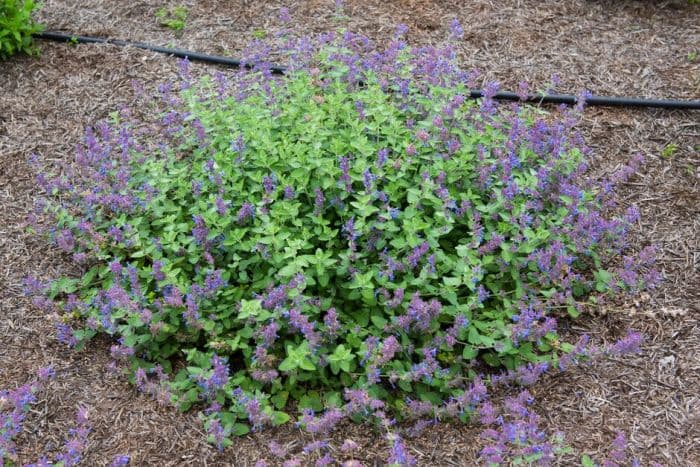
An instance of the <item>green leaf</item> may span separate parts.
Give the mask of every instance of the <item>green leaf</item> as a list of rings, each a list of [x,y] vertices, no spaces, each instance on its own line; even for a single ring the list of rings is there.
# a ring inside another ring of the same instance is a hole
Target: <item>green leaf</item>
[[[567,312],[572,318],[576,318],[580,316],[581,313],[575,307],[571,305],[570,305],[568,306],[567,307]]]
[[[242,436],[249,433],[251,428],[247,425],[242,423],[235,423],[231,428],[231,433],[235,436]]]
[[[278,368],[280,371],[287,372],[296,369],[298,365],[296,360],[290,357],[285,358],[280,364]]]
[[[82,287],[86,287],[91,284],[96,276],[100,269],[100,267],[98,266],[93,266],[89,271],[84,274],[80,282],[80,283]]]
[[[278,426],[283,424],[289,421],[290,417],[287,413],[279,411],[275,411],[272,415],[272,423],[274,426]]]
[[[473,346],[467,345],[465,345],[465,346],[462,353],[462,357],[466,360],[471,360],[475,358],[478,354],[478,349]]]
[[[300,361],[299,366],[302,370],[312,371],[316,369],[315,365],[309,360],[305,358]]]
[[[443,281],[447,286],[458,287],[462,282],[461,278],[457,277],[443,276]]]
[[[378,329],[383,329],[384,327],[388,322],[386,319],[378,315],[374,314],[370,318],[372,322]]]
[[[299,408],[303,409],[306,408],[310,408],[317,412],[323,410],[323,405],[319,393],[316,391],[309,391],[308,393],[302,396],[299,400]]]
[[[60,294],[69,294],[73,293],[77,290],[78,280],[65,277],[62,277],[52,283],[50,290],[50,294],[53,299]]]
[[[270,397],[270,399],[278,410],[282,410],[286,405],[288,399],[289,393],[288,391],[281,391]]]
[[[244,320],[250,317],[256,317],[262,310],[262,305],[260,300],[241,300],[241,307],[239,312],[237,318],[241,320]]]

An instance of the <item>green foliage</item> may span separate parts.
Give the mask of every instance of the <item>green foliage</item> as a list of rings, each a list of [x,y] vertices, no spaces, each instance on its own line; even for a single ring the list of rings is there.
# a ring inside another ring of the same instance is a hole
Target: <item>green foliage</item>
[[[29,54],[38,54],[38,49],[33,46],[32,39],[33,35],[43,30],[43,26],[34,22],[31,16],[32,12],[39,6],[32,0],[0,0],[0,60],[4,60],[17,53],[23,52]]]
[[[665,159],[671,159],[677,151],[678,147],[676,144],[672,143],[666,146],[665,146],[661,153],[661,157]]]
[[[265,30],[263,29],[257,29],[252,32],[252,37],[258,39],[262,39],[266,38],[267,34]]]
[[[161,7],[156,13],[156,17],[159,21],[160,25],[179,32],[185,28],[188,11],[185,6],[180,5],[173,7]]]

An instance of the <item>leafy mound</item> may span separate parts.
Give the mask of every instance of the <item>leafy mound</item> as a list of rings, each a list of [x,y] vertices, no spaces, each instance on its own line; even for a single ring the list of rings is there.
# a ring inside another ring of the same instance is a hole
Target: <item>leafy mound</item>
[[[633,210],[618,218],[608,214],[614,179],[599,186],[583,180],[585,148],[573,129],[578,117],[573,109],[554,115],[515,105],[498,108],[492,98],[498,86],[489,84],[483,101],[468,101],[470,75],[459,70],[450,49],[412,49],[398,38],[380,52],[366,38],[347,33],[300,41],[287,51],[298,65],[283,77],[273,77],[259,55],[253,70],[193,80],[184,61],[179,83],[161,85],[156,99],[143,94],[137,104],[88,131],[74,163],[42,181],[50,196],[43,206],[57,220],[50,237],[86,269],[83,277],[53,281],[47,292],[62,311],[61,338],[75,345],[103,332],[118,340],[112,354],[130,362],[137,385],[185,408],[203,402],[209,403],[207,429],[220,447],[229,433],[241,434],[269,422],[285,423],[293,406],[305,410],[301,421],[310,431],[325,432],[338,418],[380,411],[396,416],[440,413],[465,418],[484,394],[479,373],[490,367],[516,370],[542,368],[571,356],[572,346],[558,340],[555,316],[576,315],[591,293],[635,289],[650,279],[639,268],[651,260],[651,251],[611,263],[623,251],[627,226],[637,216]],[[312,416],[327,408],[321,419]]]
[[[0,3],[0,60],[4,60],[17,53],[22,52],[33,54],[37,52],[32,43],[32,36],[37,33],[43,30],[44,27],[34,22],[31,17],[32,12],[37,8],[37,4],[32,0],[2,0]]]

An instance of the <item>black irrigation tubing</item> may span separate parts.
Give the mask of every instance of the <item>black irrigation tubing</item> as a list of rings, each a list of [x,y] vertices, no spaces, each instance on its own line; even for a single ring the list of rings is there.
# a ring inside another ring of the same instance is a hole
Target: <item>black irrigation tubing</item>
[[[128,46],[188,59],[192,61],[198,61],[240,68],[241,67],[251,68],[250,64],[246,64],[239,60],[228,57],[204,54],[197,52],[151,45],[146,43],[86,36],[81,36],[55,32],[42,32],[35,35],[35,38],[60,42],[109,44],[123,47]],[[700,110],[700,100],[685,100],[649,99],[630,97],[591,96],[585,99],[588,106],[628,107],[641,108],[645,107],[669,109]],[[525,102],[576,105],[578,97],[573,95],[559,94],[551,94],[541,95],[533,94],[526,97]],[[499,92],[493,97],[498,100],[517,101],[523,100],[518,94],[511,92]],[[286,68],[274,65],[269,68],[272,73],[280,75],[286,73]],[[480,98],[485,96],[482,90],[473,90],[469,93],[471,98]]]

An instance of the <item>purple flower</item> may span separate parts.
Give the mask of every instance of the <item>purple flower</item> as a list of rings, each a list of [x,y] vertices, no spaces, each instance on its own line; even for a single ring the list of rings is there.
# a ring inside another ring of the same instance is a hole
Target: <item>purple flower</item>
[[[340,449],[344,452],[352,451],[358,448],[358,444],[354,441],[350,439],[346,439],[342,445]]]
[[[194,226],[192,229],[192,234],[196,242],[201,245],[205,243],[208,235],[209,231],[202,216],[197,215],[193,216]]]
[[[289,9],[285,7],[282,7],[279,12],[279,19],[281,23],[285,24],[291,22],[292,19],[289,12]]]
[[[373,174],[369,168],[368,168],[364,171],[363,176],[363,184],[366,191],[369,192],[372,190],[373,183],[376,178],[377,177]]]
[[[411,269],[416,268],[421,258],[426,254],[429,249],[429,244],[426,242],[422,242],[419,246],[415,247],[411,253],[407,258],[407,262]]]
[[[480,284],[477,288],[477,300],[480,304],[487,300],[490,295],[490,293],[486,290],[484,286]]]
[[[156,261],[153,261],[152,269],[152,273],[154,277],[157,281],[161,281],[165,280],[165,274],[162,272],[163,262],[158,260],[154,260]]]
[[[242,135],[239,135],[235,140],[231,142],[231,148],[236,154],[237,152],[239,159],[241,155],[242,155],[246,148],[246,146]]]
[[[339,158],[339,164],[341,171],[340,182],[345,184],[346,191],[352,192],[352,180],[350,176],[350,162],[348,157],[344,156]]]
[[[266,194],[270,194],[274,191],[276,187],[276,183],[274,174],[271,176],[267,176],[263,177],[263,182],[262,180],[264,190]]]
[[[408,466],[417,465],[417,461],[412,455],[407,452],[404,444],[402,439],[397,435],[393,435],[394,437],[393,441],[390,455],[387,461],[390,464],[398,464],[402,466]]]
[[[252,378],[257,381],[264,383],[271,383],[279,377],[279,372],[275,370],[268,370],[264,371],[260,370],[254,370],[251,374]]]
[[[216,200],[215,201],[217,213],[221,216],[226,216],[228,212],[228,202],[224,200],[221,196],[217,196]]]
[[[198,312],[199,308],[194,293],[188,293],[185,300],[186,310],[182,314],[183,317],[188,326],[195,328],[199,328],[201,326],[199,322],[200,317]]]
[[[260,402],[255,398],[247,398],[243,400],[244,410],[246,411],[248,418],[252,425],[253,430],[260,429],[265,423],[269,421],[269,416],[263,412]]]
[[[329,308],[324,317],[324,323],[326,327],[326,332],[331,336],[335,336],[340,329],[340,324],[338,320],[336,309],[333,307]]]
[[[191,186],[192,184],[192,192],[195,197],[199,197],[201,195],[203,186],[203,182],[198,180],[194,180],[196,181],[192,181]]]
[[[37,371],[37,375],[40,380],[46,380],[51,379],[55,377],[55,371],[53,367],[51,366],[46,366],[48,367],[43,367],[38,369]]]
[[[168,285],[164,290],[164,300],[167,305],[175,307],[179,307],[183,306],[182,293],[177,286]]]
[[[608,455],[607,459],[603,463],[603,467],[616,467],[626,462],[627,460],[626,450],[627,446],[627,441],[625,436],[623,432],[617,430],[616,436],[612,443],[612,448]]]
[[[313,441],[309,443],[306,444],[303,448],[303,452],[307,454],[327,447],[328,446],[328,442],[321,440],[317,440],[319,441]]]
[[[394,291],[394,297],[387,303],[387,307],[391,309],[397,308],[403,301],[404,297],[404,292],[405,292],[403,288],[399,288]]]
[[[216,293],[219,290],[226,286],[226,281],[222,277],[223,272],[221,269],[217,269],[208,273],[205,278],[204,291],[205,296],[209,297],[213,297]]]
[[[378,151],[377,160],[377,167],[381,168],[387,161],[388,155],[389,152],[387,148],[383,148]]]
[[[454,18],[450,23],[450,38],[454,40],[463,38],[464,32],[464,31],[458,19]]]
[[[248,220],[254,218],[255,214],[255,209],[254,205],[246,201],[239,210],[237,214],[237,220],[239,224],[242,224]]]
[[[346,221],[343,226],[343,230],[345,233],[349,241],[354,242],[359,236],[359,234],[355,228],[355,219],[356,218],[352,217]]]
[[[399,38],[403,36],[407,33],[409,29],[407,25],[402,23],[401,23],[396,26],[394,33],[394,38]]]
[[[588,100],[592,97],[592,93],[589,91],[585,89],[581,91],[577,97],[577,103],[575,108],[577,112],[582,112]]]
[[[280,285],[270,289],[266,297],[263,298],[262,303],[263,308],[270,310],[275,309],[285,303],[287,299],[288,287],[284,285]]]
[[[320,216],[320,215],[323,211],[325,203],[325,197],[322,190],[320,188],[316,188],[315,191],[315,205],[314,215],[316,216]]]
[[[82,407],[78,409],[76,416],[77,427],[69,430],[69,437],[66,442],[62,451],[56,458],[56,462],[63,462],[64,467],[77,465],[80,461],[87,443],[87,439],[90,429],[88,418],[88,410]]]
[[[62,323],[56,323],[57,339],[61,342],[70,346],[70,347],[74,347],[78,342],[74,334],[74,330],[70,325]]]
[[[193,125],[196,131],[196,136],[199,144],[206,146],[207,142],[206,141],[207,137],[206,130],[202,123],[200,119],[197,118],[192,121],[192,125]]]
[[[498,234],[494,234],[486,244],[482,245],[479,249],[479,253],[483,255],[491,253],[503,243],[504,239],[503,235]]]
[[[618,341],[609,348],[609,353],[615,356],[619,356],[627,354],[636,353],[640,351],[640,347],[643,341],[643,337],[641,333],[634,331],[629,331],[627,335]]]
[[[315,331],[316,323],[309,320],[308,316],[302,314],[298,308],[292,308],[288,313],[289,323],[292,328],[300,331],[309,342],[309,343],[312,348],[317,346],[321,339],[320,334]]]
[[[207,432],[212,438],[216,446],[219,451],[223,451],[224,447],[224,441],[227,435],[219,420],[215,418],[215,419],[210,420],[207,428]]]
[[[625,214],[625,221],[631,224],[636,223],[640,218],[640,214],[638,208],[635,206],[630,206],[627,210]]]
[[[331,453],[325,453],[322,457],[318,459],[315,463],[316,467],[322,467],[334,464],[335,462],[334,458],[329,454]]]
[[[525,81],[520,81],[518,84],[518,89],[517,94],[518,96],[521,101],[525,101],[528,99],[529,95],[529,86],[527,82]]]
[[[213,366],[213,372],[211,376],[208,381],[211,387],[216,389],[220,389],[228,382],[229,376],[229,369],[227,359],[214,354],[212,358],[211,362]]]
[[[293,188],[290,186],[285,186],[284,189],[284,199],[289,200],[293,199],[295,197],[295,193]]]
[[[286,457],[288,452],[286,448],[275,441],[271,441],[270,443],[269,441],[268,448],[269,448],[271,453],[277,457],[282,458]]]
[[[272,346],[278,337],[277,332],[279,329],[277,323],[273,321],[263,327],[261,332],[265,345],[269,347]]]
[[[356,102],[355,100],[355,107],[358,114],[358,116],[360,120],[364,120],[366,117],[364,109],[364,105],[361,100],[357,100]]]
[[[430,300],[430,302],[423,301],[420,297],[419,292],[415,292],[412,296],[411,301],[408,306],[406,317],[413,323],[415,328],[422,331],[427,331],[430,327],[431,321],[439,315],[442,310],[440,302],[435,299]]]
[[[75,240],[72,233],[69,229],[62,229],[56,236],[56,242],[59,248],[66,252],[71,252],[75,247]]]
[[[110,465],[110,467],[120,467],[128,465],[130,461],[130,457],[127,455],[117,455],[112,461]]]

